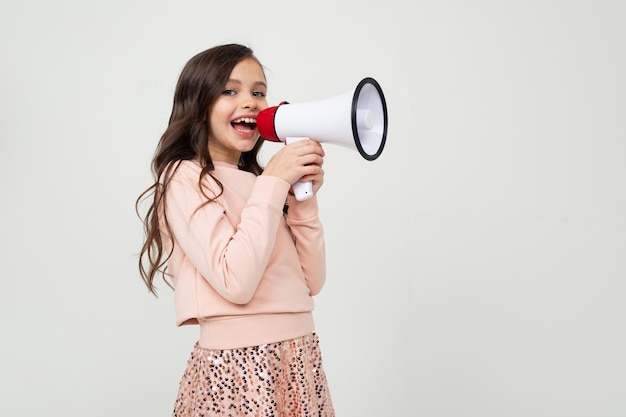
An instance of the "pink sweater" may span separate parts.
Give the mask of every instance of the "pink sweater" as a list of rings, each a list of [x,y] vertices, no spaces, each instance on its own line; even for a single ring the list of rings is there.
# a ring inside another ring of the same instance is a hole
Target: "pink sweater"
[[[282,215],[290,184],[280,178],[268,176],[256,176],[229,164],[216,162],[213,174],[223,185],[223,193],[217,200],[198,209],[206,199],[197,187],[201,166],[195,161],[183,161],[173,176],[168,188],[166,213],[174,238],[174,249],[167,266],[175,288],[176,325],[200,324],[200,345],[206,348],[223,349],[260,345],[302,336],[314,330],[312,296],[320,292],[325,280],[325,250],[323,232],[319,218],[316,197],[299,203],[292,196],[288,197],[289,208],[287,216]],[[220,190],[211,176],[205,176],[201,183],[207,195],[214,196]],[[170,250],[170,237],[161,227],[166,249]]]

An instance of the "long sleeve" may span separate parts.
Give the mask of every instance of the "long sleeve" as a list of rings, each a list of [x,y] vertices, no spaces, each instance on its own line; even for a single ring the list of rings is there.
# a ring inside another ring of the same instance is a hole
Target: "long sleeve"
[[[289,208],[287,218],[287,222],[294,237],[297,253],[301,264],[305,279],[311,295],[317,295],[321,290],[325,282],[326,276],[326,264],[325,243],[323,230],[318,211],[317,199],[315,196],[307,200],[300,202],[290,195],[288,199]]]
[[[166,214],[176,243],[190,262],[220,296],[235,304],[246,304],[251,300],[263,275],[274,247],[277,232],[282,216],[283,204],[290,184],[279,178],[260,176],[251,181],[252,188],[238,219],[229,218],[227,203],[219,198],[205,205],[206,197],[202,195],[199,188],[196,169],[191,171],[179,171],[171,180],[168,188]],[[217,184],[208,176],[202,183],[209,189],[208,195],[218,192]]]

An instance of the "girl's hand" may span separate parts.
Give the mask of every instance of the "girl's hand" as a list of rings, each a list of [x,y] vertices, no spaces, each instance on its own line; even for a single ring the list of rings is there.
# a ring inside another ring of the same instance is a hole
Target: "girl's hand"
[[[312,181],[313,185],[313,193],[315,194],[323,184],[324,174],[322,167],[325,154],[323,148],[318,142],[308,139],[289,144],[284,147],[274,155],[270,159],[262,174],[279,177],[292,184],[299,180],[304,182],[308,181]]]

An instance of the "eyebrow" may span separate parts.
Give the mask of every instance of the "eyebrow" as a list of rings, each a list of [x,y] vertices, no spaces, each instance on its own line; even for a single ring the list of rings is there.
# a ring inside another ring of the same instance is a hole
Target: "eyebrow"
[[[264,87],[267,88],[267,86],[265,82],[261,81],[257,81],[252,84],[255,86],[259,86],[259,85]],[[240,85],[243,83],[239,80],[235,79],[230,79],[226,82],[229,83],[235,83]]]

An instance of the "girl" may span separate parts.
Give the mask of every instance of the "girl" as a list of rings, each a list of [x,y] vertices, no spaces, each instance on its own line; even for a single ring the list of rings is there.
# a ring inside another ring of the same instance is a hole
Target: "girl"
[[[158,145],[152,164],[155,183],[139,197],[137,204],[146,196],[152,199],[144,221],[146,237],[139,259],[140,273],[150,291],[156,295],[153,280],[159,271],[169,276],[174,290],[176,325],[199,324],[200,333],[181,381],[173,416],[334,416],[312,316],[313,296],[320,292],[325,280],[325,245],[315,197],[299,203],[289,190],[297,180],[312,181],[314,194],[322,186],[324,175],[322,168],[324,152],[318,142],[307,140],[285,146],[271,158],[263,170],[256,159],[261,145],[255,122],[257,114],[266,107],[266,80],[262,66],[248,47],[231,44],[214,47],[195,56],[184,67],[177,84],[169,124]]]

